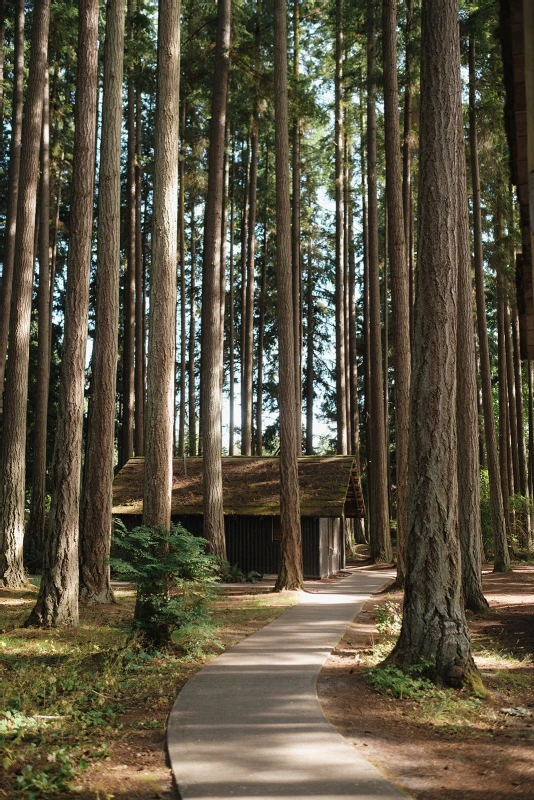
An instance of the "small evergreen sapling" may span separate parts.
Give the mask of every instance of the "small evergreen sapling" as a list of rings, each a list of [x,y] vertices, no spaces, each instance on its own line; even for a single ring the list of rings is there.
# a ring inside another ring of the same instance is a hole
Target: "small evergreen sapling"
[[[206,552],[206,540],[192,535],[180,525],[172,525],[169,531],[162,526],[140,526],[128,532],[120,521],[115,521],[114,548],[117,555],[110,560],[111,567],[117,575],[137,584],[137,604],[134,625],[152,645],[159,647],[169,644],[173,630],[203,621],[208,617],[209,587],[217,581],[218,560]]]

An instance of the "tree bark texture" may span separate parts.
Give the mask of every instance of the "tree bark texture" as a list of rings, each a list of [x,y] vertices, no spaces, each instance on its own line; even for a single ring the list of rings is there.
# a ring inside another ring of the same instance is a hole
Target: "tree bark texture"
[[[218,7],[217,34],[214,81],[212,98],[208,174],[208,187],[205,222],[202,319],[202,388],[201,401],[202,411],[204,536],[209,541],[212,552],[226,559],[222,489],[221,382],[222,355],[221,350],[221,253],[221,238],[224,186],[224,161],[228,80],[231,19],[231,0],[220,0]]]
[[[307,348],[306,355],[306,455],[314,455],[313,436],[313,423],[314,417],[313,413],[314,399],[314,338],[315,316],[313,288],[314,286],[314,273],[312,256],[311,237],[308,238],[307,259],[307,340],[306,344]]]
[[[344,270],[344,180],[343,157],[343,0],[336,0],[335,37],[335,199],[335,319],[336,341],[336,405],[337,427],[337,453],[342,454],[347,453],[346,375],[345,362]]]
[[[295,410],[295,390],[294,335],[292,291],[292,262],[289,160],[287,59],[287,21],[285,0],[274,0],[274,87],[275,133],[276,213],[276,248],[279,344],[279,405],[280,427],[280,499],[282,536],[280,569],[275,586],[275,591],[301,589],[303,584],[302,552]]]
[[[483,263],[481,202],[480,195],[480,179],[478,157],[478,144],[476,124],[475,53],[475,42],[472,33],[469,38],[469,131],[473,200],[474,256],[478,338],[479,344],[484,422],[490,491],[490,505],[494,542],[494,569],[499,572],[509,570],[510,564],[506,534],[506,518],[504,508],[497,448],[487,327]]]
[[[27,409],[30,332],[34,263],[34,243],[39,172],[39,161],[45,76],[47,65],[48,33],[50,13],[50,0],[42,0],[35,5],[32,31],[30,65],[22,138],[12,295],[11,318],[6,376],[5,402],[0,463],[0,509],[1,553],[0,576],[7,587],[20,586],[25,580],[22,557],[24,530]]]
[[[405,572],[405,546],[406,538],[410,383],[411,363],[409,277],[406,251],[400,152],[399,148],[400,132],[398,109],[397,55],[396,38],[396,0],[383,0],[383,42],[384,76],[386,177],[388,220],[388,245],[391,275],[394,374],[395,382],[395,422],[397,509],[397,585],[404,586]]]
[[[0,294],[0,415],[3,411],[3,398],[4,382],[10,325],[10,317],[13,282],[13,272],[15,257],[15,248],[20,171],[23,106],[24,66],[24,30],[25,8],[24,0],[17,0],[15,7],[14,51],[14,70],[12,100],[11,135],[9,156],[7,205],[2,272],[2,290]]]
[[[195,374],[196,316],[196,234],[194,205],[195,201],[194,196],[191,201],[191,230],[190,253],[190,307],[189,330],[189,347],[188,356],[189,360],[188,369],[188,422],[189,456],[197,456],[196,411]]]
[[[489,608],[482,589],[482,539],[480,499],[479,441],[477,387],[477,370],[473,316],[473,291],[470,235],[463,119],[460,119],[458,133],[458,222],[457,227],[458,245],[458,313],[457,350],[457,410],[459,530],[463,595],[465,608],[478,613],[485,612]]]
[[[242,401],[243,405],[242,414],[242,441],[241,454],[249,457],[252,453],[252,404],[253,382],[253,335],[254,313],[254,276],[256,237],[255,232],[257,208],[258,148],[258,102],[256,98],[251,121],[250,144],[250,164],[248,214],[248,237],[246,271],[245,317],[244,321],[245,329],[244,346],[245,344]]]
[[[292,133],[292,196],[291,200],[292,222],[292,254],[293,288],[294,359],[295,367],[295,411],[297,444],[299,456],[302,450],[302,419],[301,320],[301,226],[300,222],[301,210],[301,178],[300,153],[301,125],[298,106],[299,63],[300,59],[300,0],[293,0],[293,75],[296,87],[295,118]]]
[[[229,456],[234,456],[235,436],[235,268],[234,251],[235,229],[235,135],[232,139],[231,170],[229,191],[230,197],[230,234],[229,267],[228,306],[228,318],[229,368]]]
[[[50,330],[51,320],[51,294],[49,241],[50,227],[50,127],[49,80],[48,68],[45,72],[45,81],[42,116],[41,155],[41,174],[39,203],[40,207],[39,248],[39,282],[37,303],[38,309],[38,363],[36,397],[36,412],[33,447],[34,449],[31,504],[28,531],[30,538],[34,541],[43,541],[45,529],[45,518],[47,455],[47,427],[51,348]]]
[[[178,160],[179,114],[180,20],[180,0],[160,0],[158,19],[158,66],[156,96],[152,254],[150,282],[149,344],[147,370],[147,400],[145,426],[145,463],[143,521],[145,525],[161,525],[170,528],[172,480],[175,344]]]
[[[368,189],[368,237],[369,295],[370,385],[370,409],[371,448],[368,452],[370,479],[370,531],[371,559],[374,563],[389,562],[393,560],[389,523],[387,456],[387,445],[384,414],[384,391],[382,345],[380,319],[380,293],[378,239],[377,177],[376,170],[377,151],[376,136],[376,25],[375,21],[376,0],[368,0],[367,68],[368,72],[367,117]]]
[[[61,368],[58,416],[52,474],[52,495],[41,585],[36,605],[27,623],[46,627],[78,625],[78,551],[84,390],[89,298],[89,284],[91,260],[97,111],[98,27],[99,7],[98,0],[82,0],[79,7],[78,30],[78,56],[71,210],[65,317],[65,334]]]
[[[413,26],[414,0],[406,0],[406,19],[405,40],[406,44],[405,61],[405,81],[402,159],[402,196],[403,208],[404,236],[406,251],[406,258],[409,280],[410,341],[413,342],[413,310],[414,302],[412,230],[413,219],[412,196],[411,164],[412,152],[412,137],[411,133],[412,119],[413,94],[414,82],[412,73],[413,67]]]
[[[109,562],[112,526],[112,490],[114,457],[116,382],[118,347],[120,262],[121,158],[122,96],[125,9],[125,0],[107,0],[106,29],[104,52],[104,76],[99,191],[96,319],[92,361],[92,384],[80,516],[80,599],[89,603],[113,603],[113,593],[111,589]]]
[[[408,493],[407,571],[403,621],[399,640],[390,659],[404,667],[426,660],[436,677],[451,685],[461,685],[476,675],[462,601],[460,552],[458,528],[456,389],[458,243],[457,239],[459,154],[458,138],[461,122],[460,62],[457,0],[445,0],[440,4],[423,0],[422,13],[420,196],[419,203],[420,234],[419,259],[416,280],[415,336],[412,377]]]
[[[136,267],[136,178],[135,170],[136,154],[135,99],[135,84],[133,60],[128,69],[127,90],[127,116],[126,120],[127,136],[126,203],[127,207],[126,232],[126,268],[124,277],[123,318],[124,328],[122,362],[122,402],[121,452],[120,465],[124,465],[134,454],[134,413],[135,391],[134,359],[135,337],[135,289]],[[128,0],[127,18],[128,38],[128,50],[133,51],[134,35],[133,25],[134,9],[133,0]]]
[[[182,116],[181,127],[181,136],[179,170],[179,192],[178,215],[179,249],[180,279],[180,340],[179,401],[178,450],[178,456],[183,458],[185,451],[185,420],[186,398],[186,347],[187,343],[186,326],[186,270],[185,266],[186,252],[185,227],[185,136],[186,114],[186,102],[183,98],[181,112]]]
[[[264,209],[263,232],[263,245],[261,269],[261,277],[259,307],[258,335],[257,384],[256,427],[256,455],[263,456],[263,369],[265,326],[267,283],[268,230],[268,208],[266,200]],[[269,161],[269,152],[267,148],[266,156],[265,173],[265,187],[268,187]]]
[[[136,457],[144,455],[144,423],[145,401],[144,366],[145,358],[145,323],[143,254],[142,207],[142,169],[141,165],[142,151],[142,103],[140,89],[136,89],[136,147],[135,180],[136,195],[135,210],[135,234],[136,238],[135,253],[135,366],[134,375],[135,379],[134,428],[134,449]]]
[[[518,425],[515,381],[513,359],[513,353],[511,323],[510,309],[508,296],[506,275],[504,277],[503,284],[504,292],[503,303],[506,365],[508,409],[508,418],[510,422],[510,439],[512,451],[513,479],[513,494],[520,494],[520,471]]]

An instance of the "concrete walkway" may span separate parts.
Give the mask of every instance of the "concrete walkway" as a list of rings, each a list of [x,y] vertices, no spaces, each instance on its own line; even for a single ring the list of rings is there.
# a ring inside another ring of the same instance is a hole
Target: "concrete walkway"
[[[183,687],[171,712],[168,727],[168,750],[172,769],[182,800],[212,798],[219,800],[238,798],[333,800],[348,798],[355,800],[393,800],[408,797],[388,781],[349,744],[324,716],[316,694],[316,680],[324,662],[368,597],[382,587],[392,574],[380,572],[355,571],[352,575],[332,584],[310,584],[302,602],[265,627],[220,656],[200,671]]]

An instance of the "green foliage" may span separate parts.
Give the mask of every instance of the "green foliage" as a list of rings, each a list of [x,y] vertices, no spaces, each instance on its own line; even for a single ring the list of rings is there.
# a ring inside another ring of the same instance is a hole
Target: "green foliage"
[[[216,582],[219,565],[215,557],[206,553],[206,540],[192,535],[180,525],[172,525],[169,531],[162,526],[139,526],[129,532],[119,520],[115,527],[114,543],[117,555],[109,561],[116,575],[137,583],[138,593],[134,626],[155,643],[161,644],[168,643],[174,630],[206,621],[208,615],[209,587]]]
[[[384,636],[393,636],[397,637],[400,633],[402,622],[402,610],[401,605],[392,601],[387,601],[384,605],[377,607],[375,612],[377,623],[377,628],[379,633]]]
[[[237,564],[231,566],[229,562],[223,560],[219,560],[219,570],[218,574],[220,579],[223,583],[252,583],[261,582],[263,578],[263,575],[253,570],[245,573],[241,570]]]
[[[428,668],[427,664],[421,663],[404,670],[392,665],[382,666],[371,668],[368,673],[369,683],[380,692],[386,693],[396,698],[418,698],[425,691],[435,689],[434,683],[423,675]]]

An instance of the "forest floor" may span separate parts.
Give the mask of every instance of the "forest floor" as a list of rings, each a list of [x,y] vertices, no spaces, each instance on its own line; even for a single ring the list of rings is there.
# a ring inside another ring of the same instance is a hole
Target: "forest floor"
[[[215,603],[212,623],[189,633],[168,653],[147,653],[128,633],[133,613],[134,589],[125,585],[116,589],[116,606],[82,608],[79,628],[63,630],[39,630],[20,627],[36,599],[34,586],[21,591],[0,589],[0,764],[0,798],[83,800],[148,800],[176,798],[165,756],[165,721],[180,688],[195,671],[224,650],[272,620],[295,602],[293,596],[269,594],[269,585],[246,584],[222,589]],[[421,800],[502,800],[515,797],[534,799],[534,566],[516,565],[512,574],[495,575],[485,570],[484,585],[491,608],[486,616],[469,616],[476,658],[489,694],[483,698],[426,685],[421,676],[401,677],[370,668],[379,663],[392,646],[400,619],[400,594],[383,593],[370,599],[326,664],[319,681],[320,700],[330,720],[390,778]]]
[[[468,615],[475,657],[488,695],[477,697],[465,691],[460,692],[429,685],[417,672],[408,678],[394,670],[377,666],[392,648],[400,625],[401,593],[385,591],[369,600],[328,660],[319,678],[318,691],[323,710],[334,725],[373,763],[389,778],[419,800],[506,800],[517,797],[534,800],[534,565],[515,565],[512,573],[494,574],[488,569],[484,570],[483,582],[490,609],[486,615]]]
[[[148,653],[129,635],[135,599],[134,587],[115,588],[117,605],[102,607],[81,607],[79,628],[56,630],[25,629],[21,627],[36,600],[36,587],[18,591],[0,588],[0,798],[32,800],[113,800],[145,800],[177,798],[165,756],[166,720],[180,687],[203,665],[245,637],[267,624],[297,601],[291,593],[273,594],[264,583],[219,588],[211,623],[191,631],[167,653]]]

